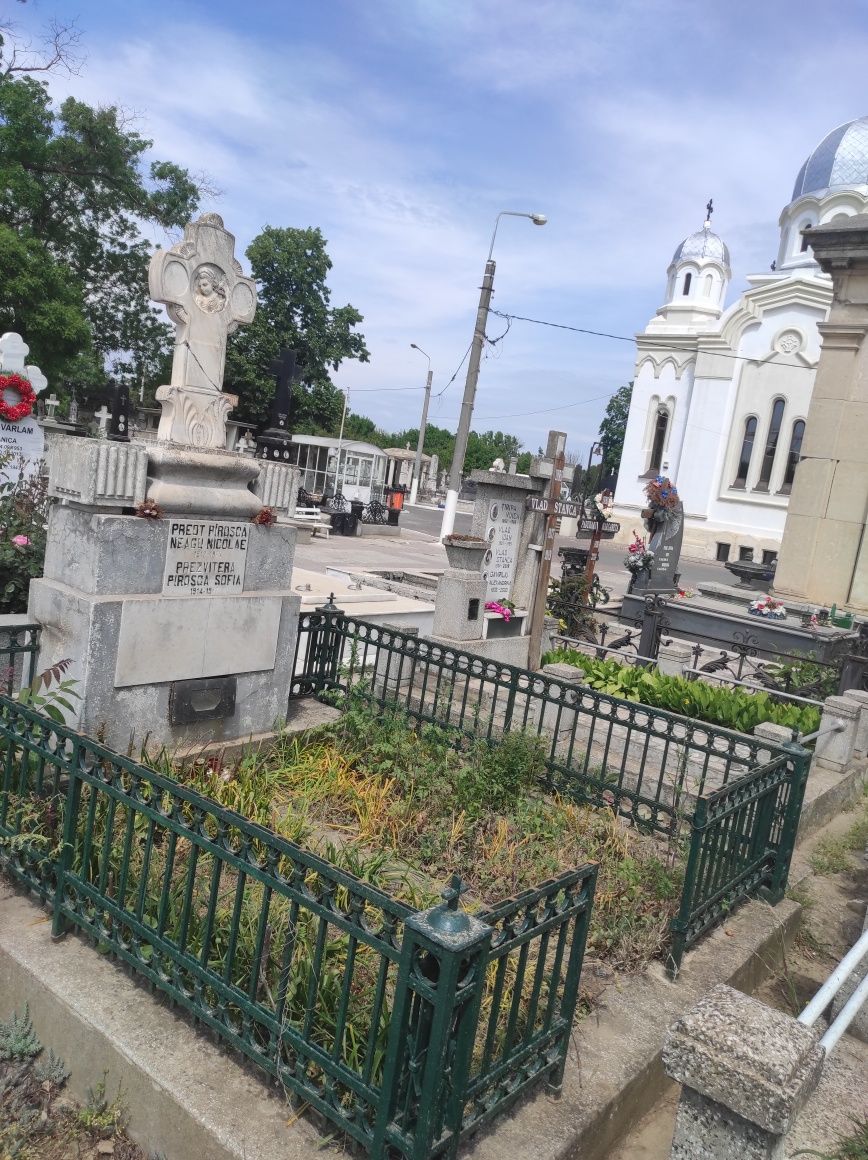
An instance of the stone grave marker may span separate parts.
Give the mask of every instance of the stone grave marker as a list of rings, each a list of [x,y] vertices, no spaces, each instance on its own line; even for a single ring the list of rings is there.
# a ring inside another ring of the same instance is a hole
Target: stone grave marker
[[[631,593],[671,594],[677,591],[676,575],[679,569],[684,523],[683,506],[680,500],[672,509],[651,509],[645,520],[645,526],[649,533],[648,548],[653,554],[653,560],[649,572],[635,576],[630,589]]]
[[[103,438],[107,436],[108,423],[111,417],[111,412],[104,402],[99,411],[94,413],[94,417],[97,421],[99,429],[98,433],[99,437]]]
[[[7,482],[18,477],[22,469],[28,475],[36,472],[45,454],[45,440],[41,425],[36,421],[35,406],[30,413],[18,419],[0,418],[0,454],[11,453],[13,458],[4,466],[0,468],[0,482]],[[35,394],[39,395],[47,385],[47,380],[37,366],[24,363],[30,348],[17,333],[8,332],[0,336],[0,376],[18,375],[28,380]],[[10,390],[8,397],[4,394],[4,403],[13,405],[18,402],[18,396]]]
[[[486,599],[491,602],[511,598],[513,581],[515,576],[524,511],[521,504],[514,500],[494,500],[489,504],[485,529],[483,535],[489,546],[483,559],[482,575],[487,584]]]
[[[53,444],[49,484],[51,494],[65,501],[50,512],[44,576],[30,583],[29,615],[41,626],[40,667],[71,657],[70,675],[77,681],[76,724],[86,734],[104,736],[109,745],[124,752],[131,741],[182,751],[251,738],[266,739],[287,713],[301,599],[290,584],[297,530],[289,524],[259,520],[265,506],[284,512],[297,491],[297,470],[287,465],[252,460],[225,449],[225,415],[237,399],[222,392],[226,334],[254,316],[255,292],[233,255],[234,240],[211,213],[186,227],[184,241],[153,256],[151,267],[151,295],[167,303],[177,326],[172,382],[157,389],[164,412],[154,444],[127,440],[129,396],[123,388],[113,396],[109,439],[57,437]]]

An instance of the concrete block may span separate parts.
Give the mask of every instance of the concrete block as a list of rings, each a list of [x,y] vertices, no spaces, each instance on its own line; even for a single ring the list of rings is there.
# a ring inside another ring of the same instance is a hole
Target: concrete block
[[[256,461],[259,467],[259,474],[252,486],[253,491],[264,507],[271,507],[277,513],[291,516],[296,510],[299,474],[298,467],[261,459]]]
[[[435,637],[443,637],[455,642],[463,642],[482,639],[484,627],[484,606],[486,598],[486,583],[482,576],[447,568],[439,579],[435,600],[434,622],[432,632]],[[475,607],[475,618],[470,618]]]
[[[674,642],[668,645],[660,643],[657,660],[657,668],[659,672],[665,675],[680,677],[684,675],[684,670],[692,665],[693,651],[689,645]]]
[[[671,1155],[684,1158],[706,1156],[755,1158],[775,1156],[780,1137],[789,1130],[798,1111],[814,1089],[820,1077],[825,1054],[814,1032],[784,1013],[772,1009],[724,984],[719,984],[673,1025],[664,1042],[663,1061],[667,1074],[689,1090],[683,1117],[680,1113]],[[726,1143],[722,1150],[709,1152],[706,1141],[717,1138]]]
[[[301,599],[297,593],[277,592],[252,594],[245,599],[258,606],[266,596],[272,609],[279,603],[279,618],[267,628],[254,618],[247,622],[251,633],[268,632],[268,646],[274,657],[273,667],[247,672],[236,668],[236,707],[232,717],[179,726],[169,724],[169,701],[177,652],[165,639],[157,651],[150,650],[156,664],[161,654],[166,666],[162,678],[118,688],[115,682],[121,624],[125,607],[142,598],[92,595],[74,591],[55,581],[36,579],[30,585],[29,615],[42,626],[38,666],[40,670],[65,657],[73,659],[69,675],[77,681],[76,719],[73,723],[86,734],[104,736],[107,744],[125,753],[133,737],[136,747],[146,742],[174,749],[216,743],[269,733],[286,715]],[[213,604],[215,598],[161,598],[166,605]],[[138,676],[156,678],[157,670]],[[207,648],[219,647],[213,640]],[[246,663],[240,655],[235,663]]]
[[[859,714],[853,748],[854,757],[868,757],[868,691],[852,689],[846,691],[843,695],[844,699],[849,701],[858,706]]]
[[[57,498],[104,508],[133,508],[145,499],[147,486],[148,456],[146,445],[134,442],[126,443],[62,436],[53,441],[48,493]]]
[[[814,766],[831,770],[843,774],[853,757],[857,733],[861,715],[861,708],[858,703],[846,697],[838,696],[830,696],[825,699],[820,726],[820,735],[817,739],[815,747]]]

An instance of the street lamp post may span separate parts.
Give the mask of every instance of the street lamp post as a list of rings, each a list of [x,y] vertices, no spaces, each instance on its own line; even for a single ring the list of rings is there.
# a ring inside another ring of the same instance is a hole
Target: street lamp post
[[[493,287],[493,281],[496,265],[492,256],[498,225],[502,216],[517,216],[529,218],[535,225],[544,226],[547,221],[546,215],[536,213],[526,213],[515,211],[501,211],[497,216],[484,273],[470,354],[462,404],[449,478],[448,487],[440,535],[441,539],[453,531],[461,478],[469,435],[482,352],[484,344],[487,319]]]
[[[414,469],[412,477],[409,504],[414,505],[417,500],[418,489],[421,476],[423,448],[433,376],[430,356],[415,343],[411,343],[410,347],[420,352],[428,360],[428,367],[423,406],[420,424]]]

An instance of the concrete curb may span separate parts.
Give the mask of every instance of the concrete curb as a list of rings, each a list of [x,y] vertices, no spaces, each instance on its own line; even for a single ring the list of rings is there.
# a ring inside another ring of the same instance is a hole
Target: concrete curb
[[[161,1153],[170,1160],[203,1156],[209,1160],[301,1160],[320,1155],[321,1139],[312,1123],[300,1119],[289,1130],[285,1124],[292,1113],[286,1102],[271,1093],[262,1081],[150,995],[115,964],[73,935],[58,943],[52,942],[50,921],[35,904],[0,881],[0,1019],[28,1003],[36,1031],[44,1045],[62,1057],[70,1069],[69,1093],[82,1101],[106,1071],[107,1092],[113,1097],[120,1083],[129,1113],[129,1133],[144,1149]]]

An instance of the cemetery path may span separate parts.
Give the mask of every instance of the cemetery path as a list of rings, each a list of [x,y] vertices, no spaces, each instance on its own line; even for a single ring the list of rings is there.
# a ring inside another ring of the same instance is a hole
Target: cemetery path
[[[789,1014],[799,1014],[861,931],[868,897],[868,858],[855,854],[848,868],[834,873],[810,872],[808,864],[819,852],[839,849],[840,839],[860,816],[858,811],[842,813],[815,835],[797,852],[792,880],[802,879],[793,892],[805,907],[801,929],[786,957],[783,971],[767,981],[755,995],[762,1001]],[[831,1158],[840,1140],[852,1131],[852,1119],[868,1120],[868,1098],[864,1078],[868,1071],[868,1045],[846,1033],[831,1055],[817,1089],[801,1113],[782,1153],[789,1160],[807,1150]],[[639,1122],[621,1146],[610,1153],[609,1160],[668,1160],[679,1093],[678,1085],[672,1083],[654,1109]],[[868,806],[862,805],[862,817],[868,816]]]

